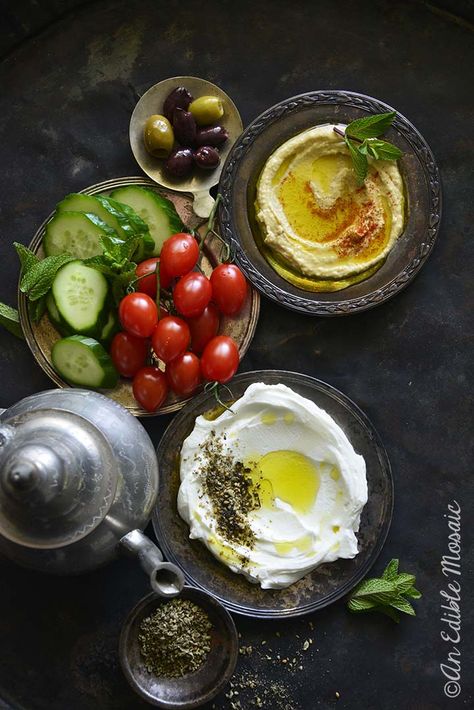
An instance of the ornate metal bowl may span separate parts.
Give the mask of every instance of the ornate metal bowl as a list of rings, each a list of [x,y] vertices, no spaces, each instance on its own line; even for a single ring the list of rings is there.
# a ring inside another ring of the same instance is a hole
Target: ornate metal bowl
[[[441,188],[439,171],[429,146],[414,126],[398,112],[386,138],[397,145],[405,153],[399,162],[406,188],[408,210],[405,228],[383,265],[370,277],[341,291],[327,292],[311,292],[294,286],[274,271],[259,249],[256,238],[258,228],[254,216],[254,205],[257,180],[268,157],[284,142],[308,128],[325,123],[347,123],[365,115],[395,110],[386,104],[374,98],[347,91],[317,91],[293,97],[271,107],[252,122],[235,143],[223,169],[218,191],[223,195],[220,211],[220,223],[222,234],[234,246],[236,259],[252,283],[260,292],[287,308],[313,315],[327,316],[344,315],[369,309],[393,297],[412,280],[424,264],[434,245],[440,224],[441,214]]]
[[[342,559],[320,566],[294,584],[282,590],[264,590],[229,569],[215,558],[199,540],[189,540],[189,528],[177,512],[177,495],[179,487],[179,453],[183,441],[193,429],[196,417],[214,408],[215,402],[211,394],[204,393],[194,398],[173,420],[162,437],[158,450],[160,477],[158,500],[153,516],[153,527],[166,559],[180,566],[188,583],[213,595],[232,612],[260,618],[284,618],[310,613],[334,602],[349,592],[367,573],[382,549],[391,521],[393,502],[393,485],[389,460],[377,433],[366,416],[351,400],[333,387],[307,375],[275,370],[264,370],[239,374],[229,383],[234,398],[241,397],[249,385],[255,382],[271,384],[283,383],[327,411],[343,429],[357,452],[365,458],[367,469],[368,501],[362,512],[358,540],[359,552],[354,559]]]

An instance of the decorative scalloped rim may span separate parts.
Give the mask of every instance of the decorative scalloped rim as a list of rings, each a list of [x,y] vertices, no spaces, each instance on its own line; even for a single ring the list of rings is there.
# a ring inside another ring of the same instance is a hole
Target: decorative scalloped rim
[[[271,299],[290,309],[313,315],[325,316],[344,315],[370,309],[384,302],[398,293],[413,279],[425,262],[433,247],[440,227],[442,198],[440,174],[432,152],[425,140],[413,125],[397,110],[393,126],[411,146],[422,167],[429,190],[429,226],[416,254],[402,271],[386,285],[364,296],[328,303],[289,293],[271,282],[261,274],[247,256],[231,226],[231,199],[236,169],[240,160],[252,144],[253,140],[271,124],[279,120],[282,116],[296,112],[303,107],[318,104],[337,104],[361,109],[371,113],[376,113],[396,110],[381,101],[365,95],[347,91],[333,91],[329,90],[306,93],[288,99],[269,108],[252,122],[236,142],[223,168],[219,189],[223,197],[219,213],[221,233],[234,247],[236,259],[254,286]]]

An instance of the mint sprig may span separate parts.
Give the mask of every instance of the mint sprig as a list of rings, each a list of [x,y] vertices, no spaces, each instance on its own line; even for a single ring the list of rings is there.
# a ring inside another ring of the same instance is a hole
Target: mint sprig
[[[4,303],[0,303],[0,324],[8,330],[12,334],[19,338],[24,338],[20,323],[18,310]]]
[[[362,581],[351,594],[347,606],[350,611],[356,613],[371,611],[378,611],[387,615],[398,623],[400,618],[399,612],[414,616],[416,615],[414,608],[407,598],[418,599],[423,595],[414,586],[416,580],[414,575],[398,572],[399,566],[399,559],[392,559],[384,571],[381,578],[373,578]]]
[[[389,142],[379,139],[391,125],[396,114],[394,111],[381,114],[377,114],[354,120],[342,131],[335,126],[334,131],[342,136],[351,156],[358,184],[361,186],[367,176],[369,164],[368,157],[378,160],[398,160],[403,154],[401,150]]]

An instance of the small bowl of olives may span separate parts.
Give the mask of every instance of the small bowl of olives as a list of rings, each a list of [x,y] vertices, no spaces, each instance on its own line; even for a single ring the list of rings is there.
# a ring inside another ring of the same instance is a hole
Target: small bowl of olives
[[[233,144],[243,130],[242,122],[236,106],[224,91],[210,82],[196,77],[179,76],[167,79],[152,86],[140,99],[133,112],[130,124],[130,141],[133,154],[143,171],[153,180],[166,188],[194,194],[193,209],[197,215],[204,218],[208,217],[214,202],[208,191],[218,183],[223,164]]]

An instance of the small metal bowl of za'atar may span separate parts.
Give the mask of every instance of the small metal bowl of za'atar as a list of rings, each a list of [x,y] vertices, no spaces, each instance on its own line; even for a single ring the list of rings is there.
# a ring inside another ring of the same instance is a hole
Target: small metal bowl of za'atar
[[[179,596],[171,600],[165,600],[155,594],[151,594],[142,599],[130,613],[123,627],[120,640],[120,660],[123,671],[132,688],[146,701],[159,708],[192,709],[208,702],[224,688],[234,671],[238,655],[238,636],[232,617],[213,596],[192,587],[185,587]]]

